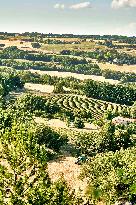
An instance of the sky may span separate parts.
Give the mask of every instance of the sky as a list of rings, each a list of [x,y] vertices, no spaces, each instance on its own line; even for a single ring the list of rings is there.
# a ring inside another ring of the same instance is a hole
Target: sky
[[[101,35],[108,34],[115,34],[131,36],[136,36],[136,0],[21,0],[23,1],[15,0],[0,0],[0,32],[30,32],[53,33],[58,33],[89,34],[97,34]]]

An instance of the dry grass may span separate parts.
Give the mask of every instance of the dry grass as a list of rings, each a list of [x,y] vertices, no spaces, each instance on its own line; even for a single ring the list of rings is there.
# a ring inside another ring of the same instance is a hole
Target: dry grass
[[[19,48],[23,47],[27,47],[32,48],[31,43],[32,42],[23,42],[23,44],[21,44],[19,43],[23,41],[19,40],[15,40],[11,41],[7,40],[0,40],[0,44],[3,43],[1,44],[5,44],[6,47],[13,46],[17,46]]]
[[[29,71],[33,73],[37,73],[42,75],[46,74],[52,76],[62,77],[64,78],[69,77],[73,77],[80,80],[84,80],[91,79],[97,81],[104,82],[108,82],[112,84],[118,84],[119,82],[118,80],[106,79],[102,76],[90,75],[78,74],[76,73],[66,72],[50,71],[43,71],[30,69]]]
[[[81,166],[76,164],[75,163],[76,158],[71,156],[71,155],[68,151],[62,150],[63,157],[59,157],[58,159],[54,160],[48,162],[48,170],[49,176],[53,182],[57,181],[62,175],[70,188],[75,190],[75,191],[77,194],[80,188],[82,195],[85,192],[87,183],[86,180],[82,181],[79,178],[79,177]],[[52,127],[63,128],[67,128],[66,124],[62,121],[57,119],[47,120],[42,118],[36,117],[35,120],[38,123],[43,123]]]
[[[84,193],[86,189],[87,184],[86,180],[82,181],[79,178],[81,166],[76,164],[75,163],[76,158],[74,157],[69,156],[65,156],[56,160],[50,161],[48,164],[48,172],[50,177],[53,182],[57,181],[62,175],[66,181],[71,189],[75,190],[76,194],[77,192],[78,194],[79,188],[83,194]]]
[[[58,53],[63,50],[70,50],[89,51],[94,50],[96,48],[104,49],[104,46],[94,44],[96,43],[94,42],[81,42],[81,44],[44,44],[42,47],[43,52],[44,50],[49,51],[54,53]]]
[[[105,69],[110,69],[115,71],[126,72],[132,72],[136,73],[136,65],[125,65],[121,66],[113,64],[105,63],[106,64],[102,63],[97,63],[103,71]]]
[[[70,131],[81,132],[86,132],[88,133],[94,131],[98,131],[99,127],[98,129],[98,126],[97,126],[92,123],[93,124],[87,123],[85,123],[85,127],[83,129],[79,129],[74,127],[68,127],[64,121],[57,119],[53,119],[47,120],[49,119],[39,117],[35,117],[34,119],[36,123],[44,124],[51,127],[55,130],[65,129]]]
[[[52,93],[54,89],[54,86],[48,85],[37,84],[29,83],[25,83],[25,87],[24,85],[25,89],[35,91],[39,91],[45,93],[43,92],[48,93]]]

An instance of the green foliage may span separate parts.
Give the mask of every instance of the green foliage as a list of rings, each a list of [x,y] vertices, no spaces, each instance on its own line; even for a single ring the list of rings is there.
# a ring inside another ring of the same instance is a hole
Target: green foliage
[[[93,156],[97,154],[98,153],[104,153],[110,151],[116,152],[114,151],[119,150],[122,148],[125,149],[136,145],[135,132],[135,126],[130,125],[127,127],[116,127],[109,122],[105,123],[98,132],[85,133],[79,133],[75,140],[75,144],[78,149],[80,149],[81,153],[91,156]]]
[[[52,92],[57,93],[64,93],[65,92],[63,88],[63,83],[58,83],[54,85],[54,91]]]
[[[123,83],[136,81],[136,77],[135,73],[124,73],[115,71],[107,70],[102,71],[97,64],[93,64],[91,60],[86,60],[86,57],[97,59],[98,62],[107,62],[120,65],[124,64],[136,64],[136,58],[126,53],[121,53],[111,48],[115,48],[114,41],[127,42],[132,44],[126,46],[130,47],[135,42],[135,38],[130,38],[119,36],[98,36],[90,36],[88,37],[98,40],[104,40],[104,43],[97,43],[108,47],[111,49],[103,50],[97,49],[89,52],[80,50],[65,50],[60,53],[63,55],[53,54],[47,54],[30,51],[21,50],[14,46],[2,49],[0,53],[0,156],[0,204],[7,205],[71,205],[84,204],[82,197],[76,197],[76,194],[70,190],[62,176],[57,182],[52,183],[47,172],[47,161],[51,160],[54,156],[59,154],[61,147],[68,142],[68,137],[72,142],[77,154],[84,154],[91,158],[86,163],[82,172],[82,178],[87,177],[88,183],[88,194],[90,201],[94,204],[98,201],[104,201],[110,204],[120,197],[124,197],[133,202],[136,197],[136,176],[135,172],[136,168],[136,124],[122,125],[114,126],[112,122],[113,117],[120,115],[136,118],[135,115],[136,111],[135,106],[136,94],[135,85],[129,83],[125,85],[113,85],[106,83],[102,83],[91,80],[84,81],[71,78],[64,78],[52,77],[48,75],[41,75],[22,70],[34,69],[35,70],[67,71],[92,75],[102,75],[106,78],[110,78],[121,81]],[[6,101],[6,95],[10,92],[19,88],[23,88],[24,82],[29,82],[55,85],[55,93],[64,93],[63,86],[71,89],[77,95],[52,95],[49,97],[43,97],[27,94],[20,97],[14,103],[9,105]],[[92,132],[80,132],[76,129],[63,129],[63,133],[60,131],[55,131],[49,127],[42,124],[37,125],[33,119],[38,116],[51,118],[56,117],[67,121],[68,124],[73,121],[76,128],[83,128],[85,120],[89,122],[95,119],[100,126],[99,130]],[[22,41],[32,42],[32,48],[40,48],[42,43],[48,38],[48,43],[63,43],[59,40],[52,40],[53,34],[42,34],[34,33],[28,33],[20,34]],[[15,34],[1,33],[0,38],[7,39],[15,36]],[[89,36],[84,36],[75,36],[79,38],[78,44],[83,41]],[[63,34],[54,36],[63,37],[74,37],[74,35]],[[90,99],[78,94],[86,94]],[[18,73],[15,69],[21,70]],[[72,57],[65,55],[74,55]],[[80,58],[74,57],[75,56],[80,56]],[[131,107],[125,105],[132,105]]]
[[[67,53],[65,50],[61,52],[61,54],[70,55],[81,56],[88,57],[94,59],[96,59],[101,62],[106,62],[113,63],[119,65],[127,64],[128,65],[132,65],[136,64],[136,57],[131,55],[124,52],[120,52],[120,53],[116,50],[115,49],[105,50],[98,49],[96,48],[95,50],[91,51],[87,52],[89,51],[83,51],[71,50],[73,51],[68,50]]]
[[[84,124],[83,120],[79,118],[76,117],[74,121],[74,125],[76,128],[80,128],[80,129],[84,128],[85,125]]]
[[[23,59],[36,61],[53,62],[59,62],[63,64],[61,65],[68,65],[66,66],[73,65],[84,64],[88,64],[88,62],[84,59],[73,58],[65,56],[53,55],[48,55],[40,53],[41,54],[34,54],[28,51],[24,51],[19,49],[15,46],[10,46],[12,47],[8,47],[4,49],[0,55],[0,58],[3,59]]]
[[[47,147],[54,150],[55,151],[59,151],[60,147],[65,144],[66,144],[68,139],[66,138],[68,137],[62,136],[61,136],[56,132],[51,129],[52,128],[47,127],[40,125],[42,126],[37,127],[35,134],[35,138],[37,138],[37,143],[40,145],[45,144],[46,146]]]
[[[131,114],[132,118],[136,119],[136,101],[131,108]]]
[[[52,196],[52,200],[51,204],[54,205],[54,204],[59,205],[59,204],[62,205],[71,205],[76,203],[74,203],[75,201],[75,197],[73,192],[72,194],[66,183],[64,179],[63,178],[63,177],[60,179],[55,183],[53,189],[54,187],[54,195]]]
[[[10,204],[12,205],[17,204],[21,204],[25,205],[32,204],[38,205],[45,204],[52,204],[52,205],[60,203],[71,204],[74,199],[74,195],[69,194],[67,185],[63,182],[59,181],[57,184],[52,184],[47,173],[47,160],[49,160],[49,150],[57,151],[58,152],[61,146],[68,142],[66,136],[61,136],[50,128],[43,125],[38,125],[27,115],[25,115],[25,120],[23,120],[21,112],[16,114],[14,110],[10,109],[8,110],[1,110],[1,115],[0,119],[1,123],[0,142],[0,156],[2,165],[0,165],[0,201],[3,205]],[[16,117],[20,115],[20,118]]]
[[[4,89],[1,83],[0,86],[0,96],[3,96],[4,94]]]
[[[124,104],[128,105],[132,105],[134,103],[132,102],[136,100],[136,89],[128,86],[116,85],[112,85],[108,83],[104,83],[91,80],[87,80],[84,86],[83,90],[85,94],[89,97],[93,97],[94,98],[99,99],[116,103]]]
[[[0,73],[0,95],[2,96],[6,96],[9,92],[18,89],[16,88],[21,89],[22,89],[24,85],[24,84],[19,77],[15,72],[7,72],[5,71],[4,73],[4,71]]]
[[[94,200],[94,204],[96,203],[95,202],[100,200],[104,200],[108,202],[113,202],[121,196],[124,196],[128,198],[128,200],[132,200],[136,192],[136,175],[135,171],[136,167],[136,148],[134,147],[124,150],[122,149],[119,151],[114,152],[116,153],[110,152],[99,154],[98,154],[94,157],[89,160],[91,161],[87,163],[83,169],[82,173],[82,177],[88,177],[88,193],[90,197]]]
[[[3,165],[0,165],[0,202],[4,205],[9,204],[13,205],[18,204],[29,205],[27,204],[40,205],[51,205],[68,204],[70,205],[77,204],[76,202],[82,199],[76,199],[75,194],[70,192],[70,190],[64,180],[65,179],[61,179],[53,184],[51,182],[47,173],[47,147],[49,147],[55,150],[58,150],[60,146],[64,144],[67,140],[62,138],[56,133],[49,128],[42,126],[36,126],[33,122],[28,120],[24,123],[18,122],[13,122],[11,129],[5,127],[5,133],[2,132],[0,136],[0,145],[1,161]]]
[[[59,106],[51,104],[51,105],[48,104],[46,100],[46,99],[43,98],[39,96],[27,94],[24,95],[17,100],[15,104],[15,109],[20,110],[22,110],[24,112],[30,112],[30,113],[35,115],[36,116],[49,116],[56,113],[60,110],[59,107]]]
[[[10,111],[2,110],[4,109],[0,108],[0,130],[4,129],[8,127],[9,127],[10,129],[11,125],[13,119],[13,116]]]
[[[33,46],[31,47],[36,48],[40,48],[41,46],[39,43],[35,42],[30,44]]]
[[[34,61],[36,60],[34,59],[27,59],[32,61],[24,61],[26,60],[22,61],[7,59],[2,59],[0,63],[1,63],[2,66],[9,66],[16,69],[23,70],[28,70],[28,68],[34,69],[35,70],[52,71],[60,71],[73,72],[85,74],[94,75],[101,75],[101,71],[99,67],[95,64],[91,64],[86,62],[81,62],[81,64],[80,65],[80,61],[73,59],[74,60],[68,59],[62,59],[65,58],[60,56],[57,60],[56,57],[56,56],[52,59],[48,59],[48,55],[44,62],[42,59],[38,59],[42,61],[41,62]],[[54,63],[54,58],[56,59]],[[38,55],[37,58],[39,57],[40,58]],[[59,63],[60,65],[57,64]]]
[[[86,98],[81,96],[73,95],[61,95],[50,96],[46,98],[49,105],[53,105],[51,104],[58,105],[61,109],[61,117],[64,112],[64,118],[69,117],[73,121],[75,117],[81,118],[85,120],[83,121],[89,121],[95,119],[97,122],[98,125],[98,121],[103,118],[104,114],[106,119],[108,119],[115,116],[120,115],[129,117],[130,115],[130,107],[125,105],[121,105],[117,104],[109,103],[108,102],[95,99],[91,98]],[[101,124],[102,127],[103,123],[103,121]],[[107,116],[110,115],[112,116]]]
[[[136,74],[134,73],[130,73],[118,71],[115,71],[108,69],[102,71],[102,76],[104,76],[106,78],[110,79],[119,80],[123,83],[130,82],[136,82]]]

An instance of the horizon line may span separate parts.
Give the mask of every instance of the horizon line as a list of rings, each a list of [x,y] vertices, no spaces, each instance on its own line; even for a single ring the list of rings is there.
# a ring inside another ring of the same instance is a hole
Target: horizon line
[[[109,36],[116,36],[131,37],[136,37],[135,35],[129,35],[115,34],[105,34],[107,33],[101,34],[96,33],[98,34],[83,34],[79,33],[81,34],[73,33],[61,33],[47,32],[49,33],[34,31],[30,31],[16,32],[1,31],[0,32],[1,33],[16,34],[32,33],[35,33],[47,35],[51,34],[54,35],[66,35],[81,36],[97,36],[95,35],[102,36],[106,36],[104,35]]]

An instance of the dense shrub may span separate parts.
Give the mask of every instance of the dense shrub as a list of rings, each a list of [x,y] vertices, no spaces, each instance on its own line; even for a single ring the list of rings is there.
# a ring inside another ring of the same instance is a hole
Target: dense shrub
[[[96,59],[101,62],[107,62],[116,64],[121,65],[125,64],[129,65],[133,65],[136,64],[136,57],[126,53],[125,52],[119,53],[116,49],[108,50],[95,49],[94,51],[81,51],[71,50],[73,51],[67,50],[65,52],[65,50],[60,53],[66,55],[71,55],[87,57],[94,59]]]
[[[67,137],[63,136],[61,136],[56,132],[51,129],[51,128],[44,126],[40,125],[42,126],[38,126],[35,132],[35,136],[37,139],[37,143],[40,145],[45,144],[46,147],[54,150],[55,151],[59,151],[60,147],[65,144],[67,143]]]
[[[50,114],[54,114],[56,113],[60,110],[59,106],[55,105],[49,105],[46,100],[47,99],[41,98],[43,97],[27,94],[25,95],[24,95],[17,100],[15,104],[15,109],[20,110],[22,110],[24,112],[29,112],[36,115],[37,117],[37,115],[48,114],[46,115]]]
[[[76,117],[74,121],[74,125],[76,128],[80,128],[80,129],[84,128],[85,125],[84,124],[83,120],[79,118]]]
[[[42,46],[38,43],[34,42],[35,43],[31,43],[32,47],[35,48],[40,48]]]
[[[10,73],[2,72],[0,75],[0,95],[3,96],[7,95],[9,92],[17,89],[22,89],[24,85],[24,84],[21,80],[19,76],[15,73]]]
[[[108,151],[112,151],[115,152],[116,150],[120,150],[121,148],[125,149],[136,145],[135,134],[135,126],[129,127],[116,127],[109,122],[105,124],[104,124],[99,131],[100,132],[94,132],[86,134],[82,133],[79,133],[78,137],[76,137],[75,142],[77,148],[80,149],[81,153],[91,156],[95,155],[98,153],[103,153]]]
[[[120,151],[103,153],[102,154],[98,154],[94,157],[89,160],[91,161],[87,163],[83,169],[82,173],[82,177],[87,177],[88,179],[88,193],[89,197],[93,199],[93,204],[94,204],[100,200],[106,201],[110,204],[111,204],[116,201],[120,196],[125,197],[130,201],[131,201],[135,204],[134,198],[136,197],[136,175],[135,171],[136,167],[136,148],[132,147],[125,150],[121,149]]]
[[[115,103],[130,105],[134,104],[133,103],[136,99],[136,89],[132,87],[128,86],[118,85],[113,85],[108,83],[104,83],[91,80],[87,80],[84,85],[83,91],[87,96],[88,97],[96,98],[101,100],[108,101]]]

